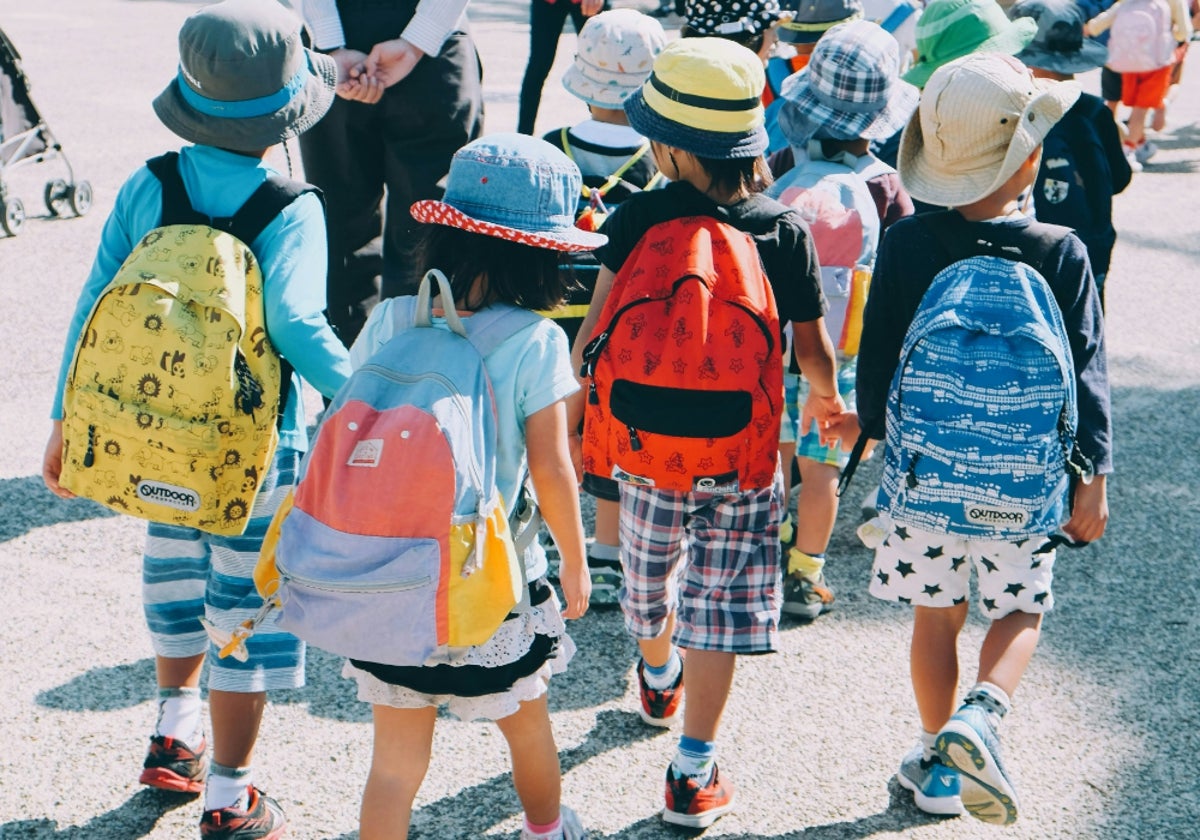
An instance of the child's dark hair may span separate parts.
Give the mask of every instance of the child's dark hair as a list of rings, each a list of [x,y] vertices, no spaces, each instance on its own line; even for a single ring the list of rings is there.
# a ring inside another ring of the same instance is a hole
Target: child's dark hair
[[[743,191],[751,194],[761,192],[772,184],[774,180],[763,156],[759,155],[754,157],[727,159],[713,159],[697,156],[695,158],[712,180],[712,186],[723,192],[732,193]]]
[[[757,54],[761,52],[764,42],[764,35],[762,31],[756,32],[743,30],[733,34],[727,35],[723,34],[713,35],[708,37],[720,37],[742,45]],[[690,24],[684,23],[680,28],[680,38],[701,37],[707,36],[698,30]]]
[[[456,300],[465,304],[465,308],[474,311],[499,300],[534,310],[552,309],[562,303],[571,283],[569,274],[560,276],[558,266],[561,255],[555,251],[437,224],[421,225],[414,251],[415,264],[423,270],[437,268],[447,275]],[[482,297],[469,298],[475,280],[482,275],[486,278]]]

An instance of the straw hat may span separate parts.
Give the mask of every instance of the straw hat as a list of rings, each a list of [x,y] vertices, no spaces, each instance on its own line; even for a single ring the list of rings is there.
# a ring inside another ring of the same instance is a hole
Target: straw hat
[[[443,225],[541,248],[570,252],[591,250],[607,243],[607,236],[584,231],[575,226],[575,217],[582,186],[582,177],[576,164],[561,151],[545,141],[522,134],[498,133],[480,138],[462,147],[452,158],[443,199],[418,201],[411,206],[410,213],[419,222]]]
[[[1079,84],[1038,79],[1014,57],[995,53],[976,53],[943,65],[929,79],[917,111],[903,131],[897,164],[903,186],[914,198],[933,205],[956,207],[976,202],[998,190],[1041,144],[1052,127],[1080,97]]]
[[[155,112],[168,129],[189,142],[248,152],[259,152],[310,129],[326,113],[333,102],[338,73],[334,60],[305,48],[301,41],[301,20],[275,0],[225,0],[198,11],[185,20],[179,35],[180,68],[177,76],[153,102]]]
[[[766,81],[761,59],[749,49],[724,38],[698,37],[678,40],[668,45],[656,59],[651,76],[640,89],[625,101],[625,110],[631,126],[645,137],[710,159],[733,159],[759,156],[768,145],[761,95]]]

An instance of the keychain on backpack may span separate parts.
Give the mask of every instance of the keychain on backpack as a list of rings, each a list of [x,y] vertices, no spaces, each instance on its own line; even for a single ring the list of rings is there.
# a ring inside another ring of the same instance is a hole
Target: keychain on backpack
[[[257,628],[279,604],[278,596],[273,596],[265,601],[253,617],[242,622],[232,631],[226,631],[217,627],[207,619],[202,617],[200,621],[211,641],[219,647],[218,656],[223,659],[231,656],[239,662],[247,662],[249,654],[245,645],[246,640],[253,636]]]

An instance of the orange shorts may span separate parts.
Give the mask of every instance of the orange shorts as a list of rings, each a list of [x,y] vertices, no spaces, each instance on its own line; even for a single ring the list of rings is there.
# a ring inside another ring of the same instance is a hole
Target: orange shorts
[[[1128,107],[1154,109],[1161,106],[1169,89],[1173,64],[1152,71],[1144,72],[1126,72],[1121,74],[1122,82],[1121,102]]]

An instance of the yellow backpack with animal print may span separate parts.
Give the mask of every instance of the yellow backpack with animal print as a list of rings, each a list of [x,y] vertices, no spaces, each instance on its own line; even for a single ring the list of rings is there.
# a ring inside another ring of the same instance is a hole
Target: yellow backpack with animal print
[[[262,272],[249,244],[284,207],[309,188],[272,175],[231,219],[209,219],[192,210],[173,153],[146,163],[163,185],[163,225],[146,233],[99,297],[80,334],[64,392],[64,451],[60,483],[75,494],[142,518],[227,535],[243,534],[260,481],[270,464],[278,438],[277,424],[291,372],[268,341],[264,313]]]

